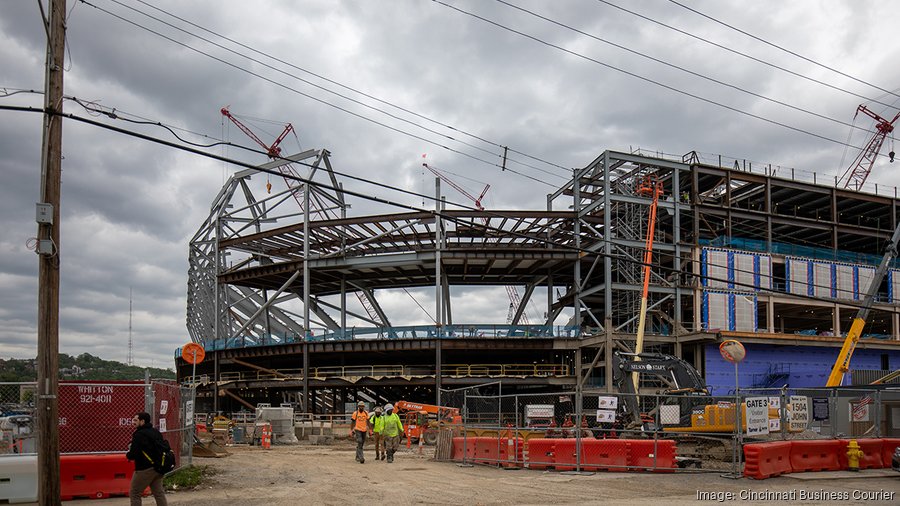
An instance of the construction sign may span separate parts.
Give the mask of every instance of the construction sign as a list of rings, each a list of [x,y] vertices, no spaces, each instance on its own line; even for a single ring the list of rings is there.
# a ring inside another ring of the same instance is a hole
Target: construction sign
[[[767,397],[752,397],[746,399],[746,433],[748,436],[765,435],[769,433],[769,420],[768,416],[769,404]]]

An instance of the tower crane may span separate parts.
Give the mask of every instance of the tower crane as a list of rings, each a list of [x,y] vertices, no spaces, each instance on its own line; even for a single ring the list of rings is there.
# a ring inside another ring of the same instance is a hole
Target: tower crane
[[[269,145],[263,141],[248,127],[231,113],[227,106],[220,109],[220,113],[231,121],[246,135],[266,151],[267,156],[272,159],[280,157],[281,153],[280,143],[291,133],[295,131],[291,123],[286,124],[280,135]],[[290,164],[285,164],[276,168],[283,176],[285,182],[291,193],[301,210],[305,208],[301,196],[303,189],[299,176]],[[362,290],[357,290],[356,294],[361,304],[372,321],[380,326],[386,326],[367,294]],[[326,218],[330,218],[326,210],[317,205],[315,200],[310,199],[311,206],[316,209],[309,209]],[[267,184],[267,189],[271,190],[271,184]]]
[[[886,137],[894,130],[894,124],[900,117],[900,111],[889,121],[869,109],[864,105],[859,105],[854,118],[861,112],[875,120],[875,133],[850,166],[846,170],[840,179],[843,188],[851,188],[858,191],[862,187],[869,175]],[[893,145],[889,155],[890,162],[894,161]]]

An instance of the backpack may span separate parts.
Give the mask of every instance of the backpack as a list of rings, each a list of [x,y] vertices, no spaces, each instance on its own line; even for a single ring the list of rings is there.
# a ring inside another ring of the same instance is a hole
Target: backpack
[[[154,470],[159,473],[164,475],[174,470],[176,463],[176,458],[167,440],[164,439],[161,434],[157,434],[156,437],[151,438],[152,442],[154,455],[152,457],[145,452],[144,455],[152,465]]]

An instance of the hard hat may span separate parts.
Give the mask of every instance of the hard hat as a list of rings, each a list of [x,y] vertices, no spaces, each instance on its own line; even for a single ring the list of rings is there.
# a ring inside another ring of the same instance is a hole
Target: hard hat
[[[359,406],[364,407],[365,407],[365,402],[363,401],[359,401],[357,404],[358,408]]]
[[[381,413],[382,412],[382,408],[381,407],[377,407],[373,410],[377,413]]]
[[[386,411],[390,411],[393,410],[393,405],[389,403],[384,406],[384,408]]]

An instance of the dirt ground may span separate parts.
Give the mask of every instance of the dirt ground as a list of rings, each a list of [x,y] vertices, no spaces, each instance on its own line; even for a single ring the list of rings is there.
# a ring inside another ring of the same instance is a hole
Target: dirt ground
[[[806,473],[761,481],[725,478],[716,473],[641,474],[637,473],[591,473],[580,475],[550,471],[498,469],[484,466],[462,467],[452,463],[431,461],[429,455],[419,455],[416,449],[402,448],[392,464],[374,460],[374,450],[367,448],[365,465],[354,461],[354,444],[349,441],[339,441],[329,446],[295,445],[274,447],[269,450],[245,446],[230,447],[231,456],[217,459],[195,459],[195,464],[212,466],[216,471],[210,482],[195,490],[169,492],[168,503],[176,505],[217,506],[229,504],[274,506],[304,504],[386,504],[495,505],[604,504],[631,505],[663,504],[669,506],[707,502],[758,504],[782,501],[770,500],[741,500],[741,493],[794,492],[795,500],[785,502],[808,504],[900,504],[900,473],[890,470],[870,470],[857,473]],[[837,500],[801,500],[803,494],[822,494],[822,491],[839,493]],[[127,505],[127,498],[112,498],[101,502],[105,506]],[[720,495],[704,501],[698,500],[698,491]],[[857,498],[866,493],[875,495],[867,500]],[[86,499],[65,504],[88,504]],[[723,494],[734,493],[734,500],[728,500]],[[143,504],[154,504],[151,496]]]

